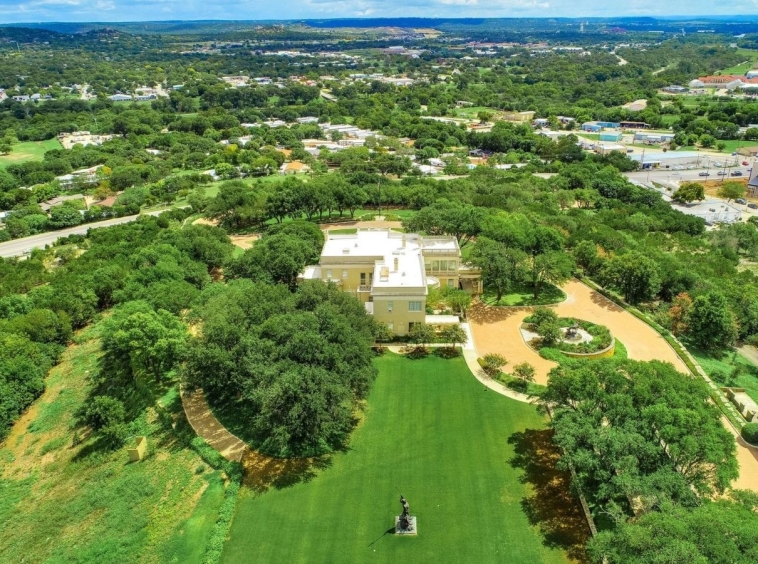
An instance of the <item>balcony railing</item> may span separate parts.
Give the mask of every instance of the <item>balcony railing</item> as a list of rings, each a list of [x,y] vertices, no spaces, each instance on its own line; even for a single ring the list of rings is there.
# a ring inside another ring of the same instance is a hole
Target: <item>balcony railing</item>
[[[359,285],[357,291],[360,292],[370,292],[371,290],[371,286],[369,285]]]
[[[426,269],[426,275],[448,275],[452,276],[458,274],[458,269]]]

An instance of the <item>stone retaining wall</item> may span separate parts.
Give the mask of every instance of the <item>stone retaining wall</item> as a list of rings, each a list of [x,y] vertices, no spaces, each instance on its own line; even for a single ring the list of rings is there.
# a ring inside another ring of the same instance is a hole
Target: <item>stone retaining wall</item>
[[[604,349],[600,351],[589,353],[582,353],[568,352],[564,350],[559,351],[566,356],[571,358],[588,359],[596,359],[612,357],[615,353],[615,337],[612,336],[612,341],[610,345]]]

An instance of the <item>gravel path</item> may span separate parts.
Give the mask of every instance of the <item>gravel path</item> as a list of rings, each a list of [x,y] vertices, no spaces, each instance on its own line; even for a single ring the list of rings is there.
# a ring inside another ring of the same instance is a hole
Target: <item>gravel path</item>
[[[182,392],[181,395],[183,407],[188,421],[198,436],[202,438],[212,447],[230,461],[240,462],[247,448],[245,443],[226,429],[213,414],[208,405],[202,390],[197,390],[193,392]]]

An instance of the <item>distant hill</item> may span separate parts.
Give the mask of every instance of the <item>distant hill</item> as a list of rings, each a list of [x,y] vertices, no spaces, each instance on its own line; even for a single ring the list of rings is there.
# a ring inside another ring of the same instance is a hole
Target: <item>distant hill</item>
[[[578,31],[580,23],[584,23],[588,35],[612,28],[640,32],[657,31],[694,33],[703,29],[711,29],[718,33],[730,34],[753,33],[758,32],[758,15],[733,15],[727,16],[614,17],[608,18],[414,18],[410,17],[390,18],[359,18],[280,20],[241,20],[237,21],[217,20],[183,20],[148,22],[85,22],[77,23],[55,22],[1,24],[5,28],[21,28],[50,31],[62,34],[80,34],[105,28],[136,34],[169,34],[210,35],[250,31],[263,26],[281,25],[287,27],[304,26],[323,31],[351,28],[392,28],[407,29],[432,28],[451,33],[467,33],[473,38],[481,38],[483,33],[504,37],[521,38],[540,32],[550,34],[572,34]]]

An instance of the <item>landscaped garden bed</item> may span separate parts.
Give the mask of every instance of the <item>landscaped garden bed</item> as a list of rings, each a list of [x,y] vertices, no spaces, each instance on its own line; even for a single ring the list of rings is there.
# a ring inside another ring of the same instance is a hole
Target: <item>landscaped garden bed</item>
[[[537,308],[533,314],[525,318],[521,328],[522,335],[529,346],[538,351],[546,346],[570,355],[605,355],[612,356],[614,339],[607,327],[576,318],[560,318],[552,310],[545,308]]]
[[[509,292],[503,295],[498,302],[496,291],[486,287],[480,298],[483,303],[489,306],[531,306],[550,305],[563,302],[566,298],[566,294],[559,288],[551,284],[544,284],[539,294],[538,298],[534,299],[534,288],[530,285],[524,285],[515,287]]]

